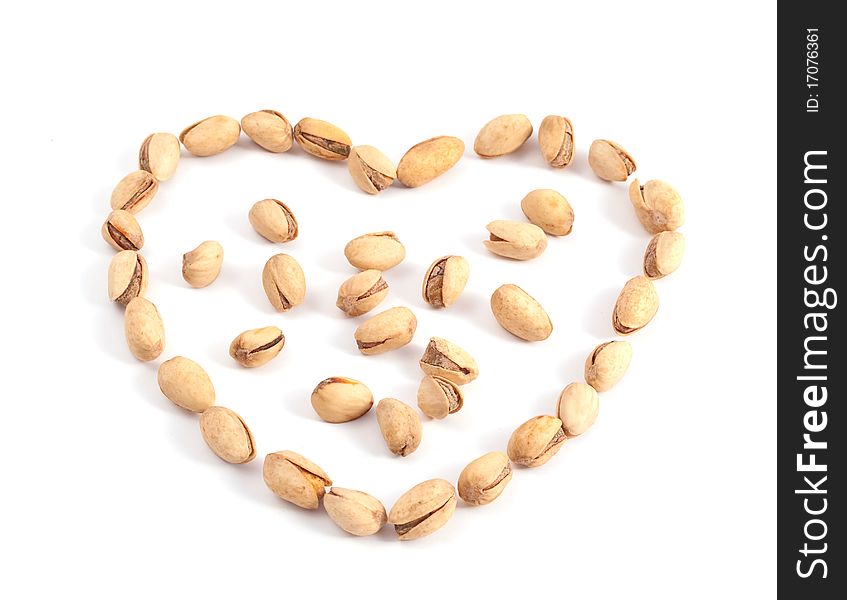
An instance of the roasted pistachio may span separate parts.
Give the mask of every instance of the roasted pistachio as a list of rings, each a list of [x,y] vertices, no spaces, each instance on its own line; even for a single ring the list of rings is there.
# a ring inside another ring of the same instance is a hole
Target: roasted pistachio
[[[464,257],[449,255],[435,260],[428,269],[424,278],[422,292],[425,301],[436,308],[446,308],[453,304],[461,294],[467,282],[469,274],[469,263]]]
[[[426,416],[436,419],[441,419],[452,413],[458,412],[462,408],[464,399],[461,390],[457,384],[443,377],[428,375],[424,375],[420,383],[417,395],[418,406]]]
[[[186,410],[199,413],[203,412],[215,404],[215,389],[206,371],[198,364],[192,360],[181,356],[177,356],[162,363],[158,370],[157,378],[160,389],[164,395],[176,405]]]
[[[158,181],[165,181],[173,175],[178,164],[180,156],[180,146],[178,138],[171,133],[154,133],[145,139],[139,151],[139,169],[150,172]]]
[[[271,242],[281,243],[291,241],[297,238],[299,232],[297,220],[289,207],[279,200],[271,199],[266,199],[256,202],[250,209],[248,218],[255,231]]]
[[[164,326],[160,315],[154,304],[143,297],[135,297],[127,304],[124,319],[126,341],[131,352],[138,360],[145,361],[153,360],[162,354],[165,342]]]
[[[296,125],[294,129],[294,137],[303,150],[317,157],[328,160],[344,160],[348,158],[352,143],[350,137],[342,130],[329,122],[311,118],[303,118]]]
[[[270,302],[278,312],[285,312],[300,304],[304,300],[306,289],[305,276],[298,262],[291,256],[284,254],[278,254],[271,257],[264,266],[262,277],[263,287]]]
[[[528,341],[540,341],[548,338],[553,330],[553,325],[548,315],[539,302],[518,286],[511,284],[506,284],[499,287],[491,296],[490,304],[492,312],[500,325],[515,336]]]
[[[535,258],[541,255],[547,247],[547,237],[542,229],[536,225],[517,221],[499,220],[488,223],[486,227],[491,237],[483,242],[488,250],[498,255],[518,260],[527,260]]]
[[[108,293],[110,300],[125,306],[135,297],[143,296],[147,288],[148,280],[148,269],[146,261],[141,254],[131,250],[123,250],[114,255],[110,263],[108,274]]]
[[[537,467],[546,463],[557,453],[567,438],[563,429],[562,421],[555,417],[543,415],[532,418],[521,425],[513,432],[508,444],[507,453],[512,462],[525,467]]]
[[[574,382],[565,387],[561,393],[557,405],[557,414],[562,423],[563,431],[567,437],[575,437],[585,432],[596,420],[599,410],[599,397],[596,390],[590,385],[578,382]]]
[[[405,307],[393,307],[370,318],[359,326],[353,334],[359,351],[365,355],[372,355],[384,353],[401,347],[411,342],[417,327],[417,320],[412,311]]]
[[[379,427],[389,451],[398,456],[407,456],[416,450],[421,442],[422,432],[422,426],[418,414],[408,405],[394,398],[384,398],[377,404],[376,415]]]
[[[396,170],[390,159],[384,154],[372,146],[363,145],[352,147],[349,154],[348,169],[356,185],[368,194],[377,194],[391,185],[396,177]]]
[[[230,409],[220,406],[211,406],[200,415],[200,427],[202,436],[209,447],[220,459],[232,464],[241,464],[249,462],[255,458],[256,453],[254,440],[251,432],[241,417]]]
[[[654,234],[664,231],[674,231],[684,223],[684,206],[681,196],[670,184],[659,180],[650,180],[641,185],[638,179],[635,179],[629,187],[629,196],[639,220],[649,233]]]
[[[298,453],[290,451],[280,451],[266,455],[263,466],[263,478],[268,488],[280,498],[306,509],[317,509],[325,493],[325,488],[332,485],[332,481],[323,469]]]
[[[659,306],[659,299],[654,285],[646,276],[638,276],[631,279],[626,283],[617,300],[614,308],[612,320],[615,331],[622,335],[627,335],[639,330],[649,323],[655,315]]]
[[[488,122],[479,132],[474,143],[474,151],[479,155],[485,158],[498,157],[515,151],[523,145],[533,132],[532,124],[524,114],[510,114],[497,117]]]
[[[116,210],[111,212],[101,228],[101,233],[105,241],[111,246],[117,250],[129,250],[136,251],[141,249],[144,243],[143,233],[136,219],[130,212],[123,210]]]
[[[151,173],[145,170],[137,170],[127,175],[117,184],[112,193],[110,202],[112,210],[124,210],[134,214],[138,213],[150,203],[158,190],[159,183]]]
[[[357,316],[367,313],[378,305],[387,296],[389,288],[380,271],[376,270],[366,270],[350,277],[340,286],[337,298],[336,306],[349,316]]]
[[[558,168],[566,167],[572,160],[574,152],[574,137],[572,124],[569,119],[561,116],[550,115],[544,118],[538,130],[538,140],[542,155],[545,161],[552,166]]]
[[[285,336],[281,330],[273,326],[268,326],[260,328],[244,331],[235,338],[230,345],[229,354],[233,359],[244,367],[251,368],[262,366],[278,355],[284,346],[285,342]]]
[[[248,114],[241,119],[241,127],[246,135],[258,145],[266,150],[276,153],[287,152],[293,144],[293,133],[291,125],[284,115],[274,110],[265,109]]]
[[[357,419],[369,411],[373,404],[373,397],[371,391],[361,382],[345,377],[330,377],[320,382],[313,391],[311,397],[311,403],[316,413],[324,420],[331,423],[341,423]]]
[[[443,526],[453,514],[457,502],[455,489],[449,482],[442,479],[433,479],[421,483],[415,486],[402,495],[396,502],[389,513],[388,522],[393,525],[400,540],[412,540],[431,534]]]
[[[529,220],[549,235],[562,236],[570,234],[573,226],[574,218],[574,213],[566,198],[555,190],[547,189],[537,189],[526,195],[521,202],[521,209]]]
[[[644,261],[644,274],[651,279],[660,279],[674,272],[681,263],[685,248],[685,240],[682,234],[676,231],[662,231],[652,237],[645,252]]]
[[[452,168],[461,158],[464,152],[464,143],[460,139],[450,136],[440,136],[429,139],[417,144],[408,150],[401,159],[397,167],[397,178],[404,186],[412,188],[426,184]]]
[[[399,264],[405,257],[405,249],[395,233],[390,231],[384,231],[365,234],[350,241],[345,247],[344,252],[345,256],[352,266],[362,270],[373,269],[381,271],[385,271]]]
[[[598,139],[593,141],[589,149],[588,160],[590,167],[597,176],[606,181],[625,181],[636,169],[635,161],[623,148],[614,142],[607,140]]]
[[[179,139],[187,150],[192,154],[199,157],[205,157],[218,154],[235,145],[240,136],[241,129],[238,121],[227,116],[217,115],[199,121],[189,126],[181,132]]]
[[[472,381],[478,376],[479,370],[476,362],[465,350],[445,339],[437,337],[432,337],[419,362],[421,368],[425,374],[441,377],[459,385],[463,385]]]
[[[204,241],[194,249],[183,255],[182,274],[185,281],[194,288],[201,288],[210,285],[219,275],[223,259],[223,249],[220,243],[216,241]]]
[[[386,510],[380,501],[374,497],[361,491],[332,487],[324,497],[324,508],[332,520],[342,529],[351,534],[359,536],[372,535],[380,530],[387,520]]]
[[[585,381],[598,392],[604,392],[610,389],[622,378],[629,366],[632,355],[632,347],[628,341],[611,341],[599,345],[593,350],[586,360],[584,373]]]
[[[489,452],[468,464],[461,473],[458,480],[458,494],[467,503],[473,506],[487,505],[499,496],[511,480],[512,472],[508,456],[502,452]]]

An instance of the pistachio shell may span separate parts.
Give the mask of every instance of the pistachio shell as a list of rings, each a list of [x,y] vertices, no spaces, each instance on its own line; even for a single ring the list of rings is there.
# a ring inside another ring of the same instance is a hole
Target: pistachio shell
[[[248,114],[241,119],[241,127],[246,135],[258,145],[264,149],[276,153],[287,152],[293,145],[293,131],[291,125],[284,115],[274,110],[265,109]]]
[[[232,464],[241,464],[249,462],[255,458],[256,453],[254,440],[252,434],[246,424],[240,416],[230,409],[220,406],[212,406],[202,413],[200,417],[200,427],[202,436],[209,447],[220,459]]]
[[[199,121],[189,126],[181,132],[179,139],[188,152],[199,157],[205,157],[218,154],[235,145],[240,136],[241,128],[238,121],[227,116],[217,115]]]
[[[464,153],[464,144],[460,139],[449,136],[440,136],[429,139],[417,144],[408,150],[401,159],[397,167],[397,178],[404,186],[412,188],[426,184],[449,170],[457,163]]]

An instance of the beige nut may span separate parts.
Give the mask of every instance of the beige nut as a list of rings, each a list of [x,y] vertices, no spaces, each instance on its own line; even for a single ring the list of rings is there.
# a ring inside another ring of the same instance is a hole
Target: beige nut
[[[680,266],[685,250],[685,240],[683,235],[676,231],[662,231],[653,236],[648,244],[644,258],[644,272],[647,277],[654,280],[662,278],[674,272]]]
[[[230,343],[229,354],[233,359],[244,367],[251,368],[262,366],[277,356],[283,348],[285,343],[285,337],[282,331],[274,325],[242,332]]]
[[[135,297],[127,304],[124,319],[125,335],[128,347],[135,358],[141,361],[150,361],[160,356],[164,349],[165,341],[164,326],[160,314],[153,303],[143,297]]]
[[[493,253],[501,256],[518,260],[527,260],[535,258],[541,255],[547,247],[547,238],[543,230],[534,224],[508,220],[497,220],[489,223],[486,227],[490,235],[489,240],[482,241],[487,249]]]
[[[363,270],[371,269],[385,271],[402,262],[405,257],[405,248],[394,232],[386,231],[365,234],[352,240],[345,245],[344,253],[349,263],[356,268]]]
[[[288,311],[304,301],[306,290],[305,276],[302,269],[297,261],[293,257],[281,253],[271,257],[265,264],[262,275],[263,288],[270,302],[277,311],[282,312]]]
[[[205,370],[198,364],[192,360],[181,356],[177,356],[162,363],[159,368],[157,378],[160,389],[164,395],[176,405],[186,410],[199,413],[203,412],[215,404],[216,395],[212,382]]]
[[[380,271],[371,269],[361,272],[348,278],[340,287],[337,298],[336,306],[349,316],[357,316],[367,313],[381,303],[388,294],[389,288]]]
[[[280,451],[265,455],[263,466],[263,478],[268,488],[279,497],[300,507],[307,509],[317,509],[325,493],[325,488],[331,486],[333,482],[323,469],[298,453],[291,451]]]
[[[430,266],[425,275],[422,288],[422,294],[425,301],[435,308],[446,308],[453,304],[461,294],[465,287],[469,276],[469,263],[465,258],[460,256],[448,255],[435,260]]]
[[[336,487],[332,487],[324,497],[324,508],[333,522],[343,530],[353,535],[364,536],[375,534],[384,526],[387,521],[386,511],[382,503],[374,497],[366,493],[360,491]]]
[[[311,394],[311,403],[316,413],[325,421],[332,423],[341,423],[357,419],[369,411],[373,404],[373,397],[371,391],[362,383],[356,380],[344,377],[330,377],[320,382]]]
[[[445,339],[438,337],[432,337],[429,342],[419,362],[420,367],[425,374],[440,377],[459,385],[467,384],[477,378],[479,371],[476,361],[464,350],[455,344]]]
[[[547,163],[556,168],[566,167],[571,163],[574,153],[574,137],[573,128],[570,120],[561,116],[551,115],[544,118],[538,130],[538,140],[542,156]]]
[[[130,212],[123,210],[116,210],[111,212],[101,228],[101,234],[104,240],[116,250],[127,250],[138,251],[143,247],[144,241],[143,233],[136,219]]]
[[[114,255],[110,263],[108,271],[108,293],[109,299],[125,306],[134,298],[145,295],[148,283],[148,269],[146,261],[141,254],[131,250],[123,250]]]
[[[360,352],[365,355],[375,355],[397,349],[410,343],[417,327],[417,320],[412,311],[405,307],[393,307],[370,318],[359,326],[354,333],[354,338]]]
[[[216,241],[204,241],[194,249],[183,255],[182,274],[185,281],[194,288],[202,288],[211,284],[219,276],[223,260],[223,249],[220,243]]]
[[[143,170],[137,170],[125,176],[115,187],[111,195],[110,205],[113,210],[124,210],[134,214],[138,213],[150,203],[156,194],[159,184],[155,177],[150,172]]]
[[[512,478],[512,471],[508,456],[502,452],[490,452],[474,460],[465,467],[460,474],[457,487],[459,496],[468,504],[475,506],[487,505],[494,500],[501,494]]]
[[[419,408],[426,416],[436,419],[441,419],[460,410],[463,406],[463,395],[458,385],[449,380],[439,376],[425,375],[420,382],[417,394],[417,400]]]
[[[407,456],[416,450],[420,444],[422,435],[422,427],[420,419],[416,411],[406,404],[394,398],[384,398],[377,404],[376,415],[378,424],[389,451],[398,456]]]
[[[293,131],[291,125],[284,115],[274,110],[264,109],[245,115],[241,121],[241,127],[245,134],[258,145],[264,149],[276,153],[287,152],[293,145]]]
[[[421,483],[415,486],[402,495],[395,503],[388,516],[388,522],[393,525],[400,540],[406,541],[423,537],[432,533],[441,528],[450,518],[454,512],[457,502],[455,489],[448,481],[441,479],[432,479]]]
[[[533,128],[529,118],[522,114],[510,114],[496,117],[483,126],[476,138],[474,144],[474,151],[479,155],[486,158],[496,157],[511,153],[520,148],[532,134]]]
[[[556,454],[567,439],[560,419],[546,415],[541,415],[528,420],[517,428],[513,433],[508,443],[507,453],[511,461],[521,466],[528,467],[537,467],[546,463]]]
[[[157,181],[164,181],[170,178],[176,170],[180,157],[180,145],[177,137],[169,133],[153,133],[145,139],[139,151],[139,169],[150,172]]]
[[[377,194],[391,185],[396,177],[396,170],[391,160],[384,154],[372,146],[363,145],[352,147],[349,154],[348,170],[357,186],[368,194]]]
[[[311,118],[303,118],[296,125],[294,129],[294,137],[303,150],[316,157],[328,160],[344,160],[348,158],[352,143],[350,137],[338,127],[325,121]]]
[[[221,459],[232,464],[241,464],[249,462],[255,458],[256,453],[254,440],[251,431],[241,417],[230,409],[220,406],[212,406],[202,413],[199,421],[202,437],[211,450]]]
[[[188,152],[199,157],[206,157],[221,153],[236,144],[240,136],[241,129],[238,121],[230,117],[217,115],[199,121],[189,126],[180,133],[179,139]]]
[[[506,284],[501,286],[492,294],[490,302],[491,309],[498,323],[509,332],[518,337],[527,341],[540,341],[548,338],[553,330],[552,322],[540,303],[521,288],[512,284]]]
[[[563,431],[567,437],[575,437],[585,432],[595,421],[599,412],[599,397],[597,391],[591,386],[585,383],[573,382],[564,388],[559,397],[557,407],[557,414],[562,423]]]
[[[605,392],[612,388],[624,375],[630,365],[632,354],[632,347],[628,341],[610,341],[597,346],[586,359],[584,373],[585,381],[598,392]]]
[[[564,236],[571,233],[574,220],[574,212],[566,198],[555,190],[549,189],[537,189],[527,194],[521,201],[521,209],[529,220],[548,234],[558,236]]]
[[[297,220],[289,207],[279,200],[271,199],[267,199],[256,202],[251,208],[247,217],[256,232],[271,242],[281,243],[291,241],[297,238],[299,232]]]
[[[635,161],[626,150],[614,142],[607,140],[598,139],[593,141],[589,149],[588,159],[590,167],[597,176],[606,181],[625,181],[636,169]]]
[[[659,299],[654,285],[647,277],[638,276],[631,279],[625,284],[615,304],[612,318],[613,328],[618,334],[627,335],[635,332],[647,325],[655,315],[659,306]]]
[[[674,231],[684,223],[684,206],[681,196],[670,184],[660,180],[650,180],[641,185],[638,179],[634,179],[629,188],[629,197],[639,220],[649,233],[654,234],[664,231]]]
[[[453,136],[440,136],[429,139],[417,144],[408,150],[401,159],[397,167],[397,178],[404,186],[412,188],[421,186],[440,176],[453,167],[462,157],[465,147],[463,141]]]

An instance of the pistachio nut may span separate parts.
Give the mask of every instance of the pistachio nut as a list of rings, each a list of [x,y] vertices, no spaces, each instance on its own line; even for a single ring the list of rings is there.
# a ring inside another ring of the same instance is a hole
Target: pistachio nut
[[[407,456],[416,450],[421,442],[422,432],[422,427],[420,419],[416,411],[406,404],[394,398],[384,398],[377,403],[376,414],[378,424],[383,437],[390,452],[399,456]]]
[[[371,269],[361,272],[349,278],[340,286],[337,298],[336,306],[349,316],[357,316],[367,313],[378,305],[387,296],[389,288],[380,271]]]
[[[176,170],[180,157],[180,145],[177,137],[169,133],[153,133],[145,139],[139,151],[139,168],[152,174],[157,181],[164,181],[170,178]]]
[[[626,341],[610,341],[597,346],[586,359],[584,373],[585,381],[598,392],[605,392],[612,388],[624,375],[630,365],[632,354],[632,345]]]
[[[373,146],[363,145],[351,147],[349,155],[348,170],[357,186],[368,194],[377,194],[391,185],[396,177],[396,170],[394,165],[388,157]]]
[[[251,368],[262,366],[277,356],[283,348],[285,343],[285,337],[282,331],[274,325],[242,332],[230,343],[229,354],[233,359],[244,367]]]
[[[465,258],[460,256],[448,255],[435,260],[430,266],[426,273],[423,281],[422,294],[425,301],[435,308],[449,307],[458,299],[465,287],[469,276],[469,263]]]
[[[303,118],[296,125],[294,129],[294,137],[303,150],[312,155],[327,160],[344,160],[348,158],[352,143],[350,137],[342,130],[329,122],[311,118]]]
[[[511,464],[507,455],[502,452],[490,452],[474,460],[465,467],[460,474],[457,487],[459,496],[468,504],[475,506],[487,505],[494,500],[501,494],[512,478]]]
[[[185,281],[194,288],[201,288],[210,285],[219,275],[223,259],[223,249],[220,243],[216,241],[204,241],[196,248],[183,255],[182,274]]]
[[[311,403],[316,413],[325,421],[332,423],[340,423],[355,420],[369,411],[373,404],[373,397],[371,391],[361,382],[345,377],[330,377],[320,382],[311,394]]]
[[[567,438],[564,432],[562,421],[558,418],[546,415],[540,415],[532,418],[521,425],[514,431],[508,443],[507,453],[511,461],[521,466],[528,467],[537,467],[546,463],[557,453]]]
[[[306,290],[305,276],[299,264],[293,257],[282,253],[273,256],[267,261],[264,267],[262,277],[263,287],[270,302],[278,312],[283,312],[287,311],[303,302]]]
[[[384,231],[365,234],[354,239],[347,243],[344,250],[345,257],[352,266],[361,270],[374,269],[381,271],[385,271],[399,264],[405,257],[405,249],[395,233],[390,231]]]
[[[138,213],[152,201],[158,189],[159,184],[155,177],[149,172],[144,170],[137,170],[125,176],[116,186],[113,190],[110,203],[113,210],[125,210],[134,214]]]
[[[497,220],[489,223],[486,227],[491,237],[483,242],[488,250],[495,254],[518,260],[527,260],[535,258],[541,255],[547,247],[547,238],[543,230],[535,224],[508,220]]]
[[[153,303],[143,297],[135,297],[127,304],[124,319],[125,335],[128,347],[135,358],[141,361],[149,361],[159,357],[164,349],[165,342],[164,327],[160,314]]]
[[[289,207],[279,200],[271,199],[267,199],[256,202],[251,208],[247,217],[256,232],[271,242],[281,243],[291,241],[297,238],[299,232],[297,220]]]
[[[403,307],[393,307],[370,318],[359,326],[354,333],[354,338],[361,353],[365,355],[375,355],[397,349],[410,343],[414,335],[417,325],[417,319],[410,309]]]
[[[553,328],[552,322],[540,303],[518,286],[511,284],[506,284],[501,286],[492,294],[490,302],[492,312],[500,325],[509,332],[518,337],[527,341],[540,341],[546,339],[551,335]]]
[[[198,364],[192,360],[181,356],[177,356],[162,363],[159,368],[157,378],[160,389],[164,395],[176,405],[186,410],[201,413],[215,404],[216,394],[212,383],[206,371]]]
[[[130,250],[123,250],[114,255],[110,263],[108,271],[108,293],[110,300],[126,306],[133,298],[143,296],[147,288],[148,280],[148,269],[146,261],[140,253]]]
[[[333,482],[323,469],[298,453],[291,451],[280,451],[265,455],[263,466],[263,478],[268,488],[279,497],[300,507],[307,509],[317,509],[325,493],[325,488],[331,486]]]
[[[457,501],[455,489],[448,481],[441,479],[432,479],[416,485],[401,496],[392,507],[388,517],[388,522],[393,525],[400,540],[411,540],[423,537],[432,533],[441,528],[450,518],[454,512]]]
[[[293,145],[293,131],[291,125],[284,115],[274,110],[265,109],[248,114],[241,119],[241,127],[245,134],[258,145],[264,149],[276,153],[287,152]]]
[[[230,409],[220,406],[211,406],[200,415],[200,428],[203,439],[212,451],[221,459],[232,464],[242,464],[252,461],[256,456],[255,444],[252,434],[247,425],[239,415]]]
[[[571,233],[574,220],[574,212],[566,198],[555,190],[549,189],[537,189],[527,194],[521,201],[521,209],[528,219],[534,224],[542,229],[545,233],[556,236],[563,236]]]
[[[111,212],[101,228],[101,233],[104,240],[111,246],[117,250],[129,250],[136,251],[142,249],[144,242],[144,238],[143,233],[136,219],[130,212],[123,210],[116,210]]]
[[[464,143],[460,139],[450,136],[440,136],[429,139],[417,144],[408,150],[401,159],[397,167],[397,178],[404,186],[412,188],[426,184],[452,168],[460,159],[464,152]]]
[[[574,137],[573,128],[570,120],[561,116],[551,115],[544,118],[538,130],[538,140],[542,156],[547,163],[557,168],[567,167],[571,162],[574,154]]]
[[[676,231],[662,231],[652,237],[645,252],[644,261],[644,272],[647,277],[653,280],[663,278],[676,270],[681,263],[685,249],[685,240],[683,235]]]
[[[612,321],[614,329],[618,334],[627,335],[635,332],[647,325],[657,312],[659,305],[659,299],[654,285],[647,277],[638,276],[631,279],[626,283],[617,300],[614,308]]]
[[[573,382],[564,388],[559,397],[557,407],[557,414],[562,423],[563,431],[567,437],[575,437],[586,431],[595,421],[599,412],[599,396],[596,390],[590,385],[578,382]]]
[[[629,153],[616,143],[609,140],[598,139],[593,141],[589,149],[588,162],[593,172],[602,179],[608,181],[625,181],[636,169],[636,165]]]
[[[684,223],[684,207],[682,199],[678,192],[669,184],[660,180],[650,180],[641,185],[638,179],[635,179],[629,187],[629,197],[639,220],[649,233],[654,234],[664,231],[674,231]]]
[[[448,415],[460,411],[463,405],[463,395],[458,385],[447,379],[438,376],[424,375],[420,383],[417,394],[417,400],[419,408],[426,416],[436,419],[442,419]]]
[[[206,157],[221,153],[236,144],[240,136],[241,129],[238,121],[230,117],[217,115],[199,121],[189,126],[180,133],[179,139],[188,152],[199,157]]]
[[[500,115],[489,122],[479,131],[474,143],[474,151],[479,155],[485,158],[497,157],[514,152],[523,145],[532,134],[533,128],[527,116],[520,114]]]
[[[387,521],[387,516],[385,508],[379,500],[369,494],[359,491],[336,487],[332,487],[324,497],[324,508],[333,522],[346,532],[358,536],[365,536],[377,533]]]
[[[438,337],[432,337],[429,342],[419,362],[422,371],[428,375],[441,377],[458,385],[466,384],[477,378],[479,371],[476,361],[464,350],[455,344],[445,339]]]

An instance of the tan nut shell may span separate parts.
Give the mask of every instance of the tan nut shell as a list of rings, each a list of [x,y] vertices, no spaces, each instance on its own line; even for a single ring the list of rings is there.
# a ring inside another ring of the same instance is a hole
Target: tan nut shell
[[[595,421],[599,412],[599,397],[596,390],[588,384],[573,382],[564,388],[559,397],[557,407],[557,414],[562,423],[564,432],[567,437],[575,437],[585,432]]]
[[[125,210],[135,215],[148,205],[157,193],[159,183],[152,174],[144,170],[137,170],[127,175],[118,182],[111,195],[110,203],[113,210]]]
[[[463,385],[475,380],[479,373],[478,365],[471,355],[457,345],[443,338],[437,337],[432,337],[419,362],[420,367],[425,374],[440,377],[459,385]]]
[[[336,306],[349,316],[358,316],[368,312],[380,304],[388,294],[389,288],[380,271],[371,269],[363,271],[350,277],[341,284],[337,298]]]
[[[256,453],[254,440],[251,432],[241,417],[230,409],[220,406],[212,406],[200,415],[199,423],[202,437],[212,451],[221,459],[232,464],[241,464],[249,462],[255,458]]]
[[[390,452],[399,456],[407,456],[416,450],[420,444],[422,435],[422,427],[420,419],[416,411],[406,404],[394,398],[385,398],[379,401],[375,412],[380,430]]]
[[[265,455],[263,466],[263,478],[268,488],[280,498],[306,509],[317,509],[325,493],[325,488],[332,485],[332,480],[320,467],[298,453],[290,451],[280,451]]]
[[[501,494],[512,478],[511,466],[507,455],[502,452],[490,452],[474,460],[465,467],[460,474],[457,487],[459,495],[468,505],[479,506],[488,504],[494,500]]]
[[[525,467],[537,467],[546,463],[556,454],[567,439],[562,426],[562,421],[558,418],[546,415],[541,415],[528,420],[517,428],[513,433],[508,443],[507,454],[512,462]]]
[[[441,419],[448,415],[459,411],[463,406],[463,395],[458,385],[449,380],[438,376],[424,375],[420,383],[417,395],[418,406],[423,413],[430,418]]]
[[[287,152],[293,145],[293,130],[291,125],[284,115],[274,110],[264,109],[245,115],[241,121],[241,127],[246,135],[258,145],[264,149],[276,153]]]
[[[107,286],[109,299],[125,306],[134,298],[144,296],[148,283],[148,269],[146,261],[141,254],[131,250],[123,250],[114,255],[109,265]]]
[[[542,156],[547,163],[554,167],[559,168],[568,166],[573,159],[574,149],[574,137],[572,124],[569,119],[561,116],[550,115],[544,118],[538,130],[538,140]]]
[[[143,233],[136,219],[130,212],[123,210],[116,210],[111,212],[101,228],[101,234],[103,238],[110,246],[119,251],[124,250],[131,250],[136,251],[142,249],[144,242],[144,238]]]
[[[540,256],[547,247],[547,236],[541,228],[534,224],[508,220],[497,220],[489,223],[486,227],[490,234],[490,239],[482,241],[487,249],[493,253],[502,256],[518,260],[529,260]]]
[[[371,391],[362,383],[353,379],[342,377],[331,377],[320,382],[313,391],[311,397],[311,403],[316,413],[325,421],[332,423],[341,423],[357,419],[369,411],[373,404],[373,397]]]
[[[132,354],[140,361],[150,361],[160,356],[164,349],[165,341],[164,326],[160,314],[153,303],[141,297],[135,297],[127,304],[124,319],[126,341]]]
[[[401,540],[411,540],[420,538],[430,534],[441,528],[447,522],[454,512],[457,500],[455,490],[450,482],[442,479],[432,479],[416,485],[401,496],[392,507],[388,517],[388,522],[395,526],[395,530]]]
[[[396,170],[391,160],[384,154],[372,146],[363,145],[351,147],[349,155],[348,170],[357,186],[368,194],[377,194],[391,185],[396,177]]]
[[[271,242],[280,243],[291,241],[297,238],[299,231],[298,223],[291,209],[281,201],[274,199],[265,199],[255,203],[249,211],[248,218],[255,231]]]
[[[296,125],[294,129],[294,137],[303,150],[312,155],[327,160],[344,160],[348,158],[352,143],[350,137],[338,127],[328,122],[311,118],[303,118]]]
[[[183,255],[182,274],[185,281],[194,288],[202,288],[211,284],[219,276],[224,256],[223,249],[220,243],[216,241],[204,241],[196,248]]]
[[[181,356],[176,356],[162,363],[158,370],[157,378],[160,389],[164,395],[176,405],[186,410],[201,413],[214,405],[216,396],[214,387],[206,371],[198,364],[192,360]]]
[[[598,345],[586,359],[584,374],[585,381],[598,392],[605,392],[612,388],[624,375],[630,365],[632,354],[632,347],[629,342],[615,340]]]
[[[336,487],[332,487],[324,497],[324,508],[331,519],[343,530],[353,535],[364,536],[375,534],[384,526],[387,521],[386,511],[382,503],[374,497],[364,492]]]
[[[631,279],[626,283],[617,300],[614,309],[612,318],[613,328],[618,334],[627,335],[639,330],[649,323],[655,315],[659,306],[659,299],[654,285],[649,279],[643,276],[638,276]]]
[[[548,234],[558,236],[563,236],[571,233],[574,220],[574,212],[566,198],[555,190],[549,189],[537,189],[527,194],[521,201],[521,209],[529,220]]]
[[[411,342],[417,327],[417,319],[410,309],[403,307],[393,307],[370,318],[359,326],[354,333],[354,337],[360,352],[365,355],[373,355],[391,351],[406,345]]]
[[[590,167],[597,176],[606,181],[625,181],[636,169],[635,161],[627,151],[613,141],[599,139],[593,141],[590,147],[588,157]]]
[[[303,302],[306,291],[306,285],[304,273],[298,262],[291,256],[281,253],[271,257],[264,266],[262,276],[263,287],[269,301],[277,311],[282,312],[290,310]]]
[[[405,257],[405,248],[394,232],[386,231],[365,234],[354,239],[347,243],[344,250],[345,256],[353,267],[363,270],[372,269],[385,271],[402,262]]]
[[[397,178],[404,186],[412,188],[426,184],[449,170],[460,160],[464,152],[464,143],[460,139],[450,136],[440,136],[429,139],[417,144],[408,150],[401,159],[397,167]]]
[[[244,367],[251,368],[262,366],[277,356],[283,348],[285,343],[285,337],[282,331],[273,325],[266,327],[244,331],[231,342],[229,353],[233,359]]]
[[[158,181],[164,181],[170,178],[176,170],[180,157],[180,145],[177,137],[169,133],[153,133],[145,139],[139,151],[139,169],[150,172]]]
[[[199,157],[205,157],[218,154],[232,147],[239,140],[241,129],[238,121],[230,117],[217,115],[199,121],[189,126],[181,132],[179,139],[188,152]]]
[[[634,179],[629,188],[629,196],[639,220],[649,233],[654,234],[664,231],[672,231],[684,224],[684,206],[681,196],[670,184],[659,180],[650,180],[641,185],[638,179]]]
[[[483,126],[476,138],[474,144],[474,151],[479,155],[486,158],[498,157],[515,151],[521,147],[532,134],[533,128],[529,118],[522,114],[510,114],[496,117]]]
[[[422,293],[423,299],[432,306],[438,308],[447,308],[456,301],[464,289],[469,276],[469,262],[462,256],[448,255],[435,260],[428,269],[423,280]]]
[[[644,272],[647,277],[654,280],[662,278],[674,272],[680,266],[685,250],[685,240],[683,235],[676,231],[663,231],[653,236],[647,246],[644,258]]]
[[[540,341],[548,338],[553,330],[552,322],[540,303],[521,288],[512,284],[506,284],[501,286],[492,294],[490,302],[491,310],[499,324],[509,332],[518,337],[527,341]]]

